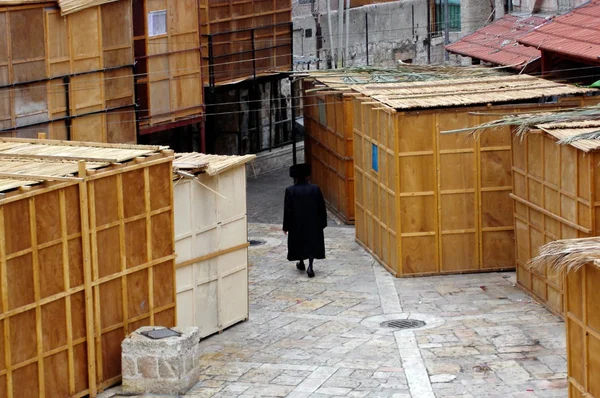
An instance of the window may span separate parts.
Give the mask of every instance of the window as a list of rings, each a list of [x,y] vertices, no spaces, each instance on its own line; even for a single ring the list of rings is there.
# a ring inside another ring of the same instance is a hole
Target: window
[[[326,105],[324,100],[322,99],[318,99],[319,122],[319,123],[324,126],[328,125],[327,124],[326,109]]]
[[[158,11],[153,11],[148,13],[148,36],[155,36],[162,35],[167,33],[166,20],[166,10],[162,10]]]
[[[378,172],[378,147],[376,144],[372,144],[372,169],[376,172]]]
[[[301,5],[305,5],[313,3],[312,2],[312,0],[299,0],[299,4]]]
[[[461,32],[461,15],[460,0],[448,0],[448,15],[449,31],[454,32]],[[446,18],[445,17],[445,9],[444,0],[435,0],[434,19],[434,26],[432,30],[433,34],[442,34],[444,31]]]
[[[307,38],[311,38],[312,36],[312,29],[308,28],[309,29],[305,29],[305,37]]]

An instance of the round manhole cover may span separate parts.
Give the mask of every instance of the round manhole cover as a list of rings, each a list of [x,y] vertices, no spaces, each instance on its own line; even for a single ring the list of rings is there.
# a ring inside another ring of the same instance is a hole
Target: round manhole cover
[[[251,247],[252,246],[260,246],[265,244],[267,243],[263,240],[256,239],[252,239],[248,241]]]
[[[426,322],[420,320],[410,319],[400,319],[398,320],[392,320],[386,321],[381,323],[379,326],[392,328],[397,329],[409,329],[420,328],[426,325]]]

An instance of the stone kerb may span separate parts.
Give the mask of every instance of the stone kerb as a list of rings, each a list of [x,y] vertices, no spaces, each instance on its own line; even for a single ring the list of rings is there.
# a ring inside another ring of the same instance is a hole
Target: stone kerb
[[[200,332],[198,327],[178,328],[171,328],[181,333],[180,337],[171,337],[155,340],[142,335],[141,332],[161,329],[161,327],[143,327],[130,334],[122,343],[122,384],[123,392],[127,394],[141,394],[145,393],[158,394],[185,394],[197,381],[200,369],[198,363]]]

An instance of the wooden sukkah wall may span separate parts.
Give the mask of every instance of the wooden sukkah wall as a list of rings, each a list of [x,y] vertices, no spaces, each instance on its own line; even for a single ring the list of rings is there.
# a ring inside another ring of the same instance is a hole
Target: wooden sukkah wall
[[[508,127],[485,136],[480,142],[464,133],[446,136],[439,132],[478,125],[482,121],[477,113],[509,114],[526,112],[531,109],[555,109],[562,106],[584,105],[585,97],[561,98],[558,103],[538,104],[538,98],[585,93],[591,90],[558,84],[527,76],[515,77],[502,77],[445,82],[387,83],[352,87],[362,95],[353,100],[354,150],[357,240],[396,276],[407,276],[489,271],[514,268],[514,244],[510,194],[512,187],[510,175],[511,136]],[[467,105],[471,102],[486,102],[520,100],[520,104],[480,107]],[[501,89],[496,88],[499,81],[506,85]],[[522,104],[527,100],[535,104]]]
[[[559,240],[553,241],[541,247],[537,256],[533,258],[529,264],[531,268],[545,272],[550,269],[558,275],[564,287],[564,314],[566,330],[567,373],[569,398],[600,397],[600,344],[600,305],[596,298],[596,293],[600,286],[600,237],[587,238]],[[596,139],[595,146],[600,144]]]
[[[600,396],[600,357],[600,308],[595,293],[600,287],[600,264],[594,262],[587,264],[575,272],[568,273],[564,279],[565,293],[565,310],[567,330],[567,347],[568,367],[569,397],[579,398]]]
[[[303,79],[304,98],[305,154],[306,162],[312,164],[312,171],[311,180],[321,187],[326,201],[330,209],[347,224],[353,224],[355,219],[353,140],[353,120],[352,97],[346,96],[342,93],[329,91],[319,92],[310,92],[317,82]]]
[[[200,22],[202,38],[203,78],[205,85],[209,84],[212,76],[215,84],[222,84],[278,72],[287,72],[292,70],[292,0],[245,0],[241,1],[227,0],[222,1],[200,0]]]
[[[139,104],[138,114],[140,133],[151,132],[156,126],[174,124],[183,125],[198,122],[203,113],[203,88],[202,84],[198,2],[193,0],[143,0],[133,2],[133,32],[135,45],[136,73],[136,87]],[[148,23],[151,13],[159,14],[164,11],[165,32],[151,32]]]
[[[555,313],[564,317],[564,286],[560,276],[554,271],[531,269],[528,264],[531,258],[537,256],[540,247],[548,242],[560,239],[581,238],[600,235],[600,156],[597,151],[588,152],[569,145],[558,145],[555,137],[539,129],[525,133],[523,139],[514,139],[512,149],[512,158],[514,214],[517,274],[518,284],[536,297]]]
[[[196,153],[178,154],[174,163],[175,237],[177,257],[177,297],[178,327],[195,326],[199,328],[202,337],[216,333],[249,318],[248,278],[248,235],[246,208],[246,163],[254,159],[256,155],[236,156],[221,156]]]
[[[131,0],[121,0],[111,3],[93,7],[62,17],[56,3],[45,3],[8,7],[0,6],[0,134],[7,136],[27,137],[34,138],[38,132],[46,132],[50,138],[102,142],[135,143],[136,133],[134,108],[133,59],[131,24]]]
[[[126,335],[144,325],[174,326],[176,322],[172,187],[171,182],[173,153],[156,148],[135,146],[99,147],[76,143],[71,146],[51,141],[15,142],[0,138],[0,189],[4,192],[0,200],[0,299],[2,311],[0,315],[0,397],[68,397],[95,396],[96,392],[119,381],[121,372],[121,342]],[[28,175],[26,181],[11,178],[22,174]]]

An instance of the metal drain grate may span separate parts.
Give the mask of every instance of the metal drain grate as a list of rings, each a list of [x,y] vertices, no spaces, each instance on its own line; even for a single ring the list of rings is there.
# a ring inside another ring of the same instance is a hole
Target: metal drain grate
[[[402,319],[400,320],[394,320],[382,322],[379,326],[400,329],[410,329],[419,328],[425,326],[426,322],[420,320],[410,319]]]
[[[252,246],[258,246],[266,244],[266,241],[254,239],[248,241],[251,247]]]

